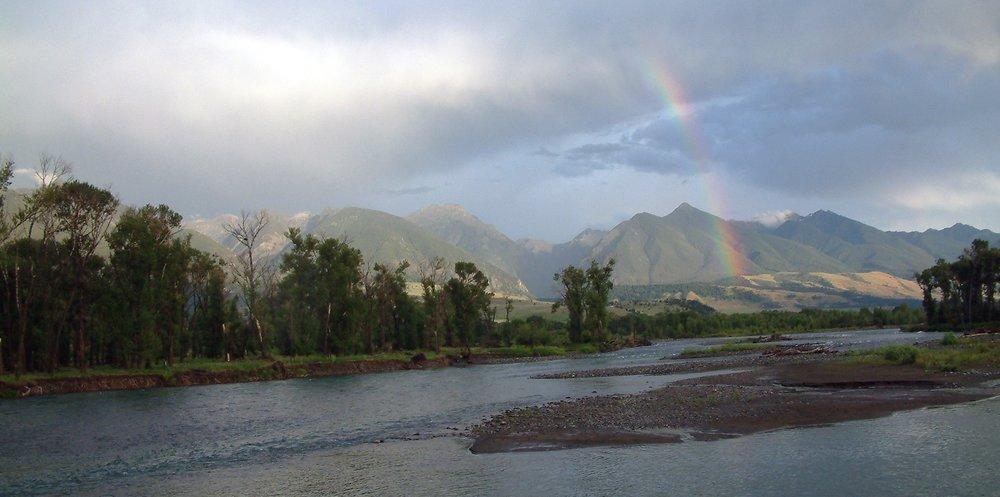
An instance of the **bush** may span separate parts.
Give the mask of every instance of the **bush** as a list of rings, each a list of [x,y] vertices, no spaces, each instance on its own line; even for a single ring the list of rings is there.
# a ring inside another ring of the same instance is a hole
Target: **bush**
[[[882,351],[883,360],[884,359],[889,362],[897,364],[912,364],[916,362],[918,352],[917,348],[911,345],[886,346]]]
[[[489,352],[497,356],[514,358],[521,357],[537,357],[558,356],[565,355],[565,351],[563,348],[554,346],[531,346],[515,345],[517,346],[493,348]]]
[[[944,346],[951,346],[956,345],[960,342],[957,337],[954,333],[947,333],[942,339],[940,343]]]
[[[513,337],[513,342],[520,345],[539,346],[561,345],[564,334],[558,334],[543,328],[534,327],[526,323],[522,323],[514,330]]]

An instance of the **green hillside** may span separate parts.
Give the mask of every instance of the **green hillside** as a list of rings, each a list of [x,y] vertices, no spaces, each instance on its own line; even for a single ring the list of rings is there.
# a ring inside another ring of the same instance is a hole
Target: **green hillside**
[[[410,215],[406,219],[432,233],[439,238],[470,253],[475,255],[510,274],[514,275],[518,274],[519,264],[525,255],[526,249],[502,233],[493,226],[484,222],[460,206],[453,204],[430,205]]]
[[[829,211],[819,211],[800,219],[787,222],[777,228],[775,234],[814,248],[842,262],[853,270],[860,271],[879,270],[902,276],[910,276],[916,269],[927,267],[933,263],[935,256],[899,237]]]
[[[395,263],[404,260],[409,261],[411,265],[410,276],[415,279],[420,277],[420,268],[436,257],[442,257],[449,266],[458,261],[470,261],[476,263],[490,278],[494,291],[519,297],[528,297],[529,291],[518,278],[504,271],[477,254],[472,254],[441,239],[405,219],[380,211],[351,207],[321,214],[310,219],[304,228],[307,233],[344,239],[361,251],[366,260]]]
[[[746,274],[786,271],[842,271],[846,269],[841,262],[808,246],[772,235],[743,223],[732,223],[683,203],[669,215],[661,217],[646,213],[640,214],[620,224],[605,236],[587,257],[599,260],[617,259],[615,279],[619,284],[634,285],[662,284],[716,280],[732,275],[728,265],[731,257]],[[737,235],[727,244],[720,243],[720,226]]]

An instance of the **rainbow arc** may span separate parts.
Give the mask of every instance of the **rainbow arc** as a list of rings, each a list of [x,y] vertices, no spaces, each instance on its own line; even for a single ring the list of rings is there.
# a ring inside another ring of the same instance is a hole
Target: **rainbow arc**
[[[689,148],[690,156],[703,179],[706,197],[711,211],[717,215],[712,227],[714,241],[723,270],[732,276],[746,274],[745,258],[741,255],[739,237],[731,225],[720,217],[727,212],[725,207],[725,189],[718,176],[712,173],[710,168],[709,149],[699,123],[681,84],[660,64],[648,63],[649,73],[661,99],[667,108],[680,124]]]

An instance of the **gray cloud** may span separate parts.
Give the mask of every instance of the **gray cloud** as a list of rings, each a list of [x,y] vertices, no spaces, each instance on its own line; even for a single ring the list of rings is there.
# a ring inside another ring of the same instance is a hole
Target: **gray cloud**
[[[436,189],[431,186],[416,186],[418,187],[413,187],[394,189],[386,189],[378,190],[377,193],[381,195],[399,196],[410,195],[419,195],[428,193],[433,191]]]
[[[628,170],[687,178],[707,167],[732,179],[737,198],[744,183],[773,191],[811,195],[836,210],[842,199],[876,195],[894,201],[903,216],[939,204],[906,198],[906,192],[934,193],[921,178],[946,168],[957,177],[950,188],[991,188],[996,177],[1000,6],[986,2],[791,2],[762,5],[739,2],[619,2],[614,5],[531,1],[482,6],[459,2],[342,4],[268,2],[239,5],[192,3],[8,3],[0,8],[0,146],[26,164],[42,150],[73,160],[78,175],[102,185],[110,182],[128,203],[168,202],[187,212],[216,213],[261,206],[296,212],[352,203],[392,208],[407,184],[429,185],[432,179],[460,175],[469,183],[422,193],[436,201],[477,202],[487,175],[515,191],[526,178],[490,174],[521,162],[532,164],[531,182],[548,182],[552,190],[583,181],[635,180]],[[654,78],[663,69],[679,82],[694,107],[711,164],[694,165],[689,131],[663,116],[663,103]],[[519,219],[505,219],[507,205],[481,214],[501,226],[518,227]],[[996,207],[968,208],[979,219],[997,218]],[[547,199],[553,211],[573,192]],[[745,207],[755,212],[785,208],[780,204]],[[372,198],[362,192],[393,192]],[[596,220],[580,217],[581,226]]]
[[[830,199],[891,193],[890,199],[897,200],[900,192],[962,178],[982,178],[967,194],[1000,196],[996,186],[1000,175],[995,157],[1000,156],[1000,142],[989,137],[997,132],[995,121],[1000,112],[1000,65],[987,65],[934,50],[898,54],[880,53],[847,67],[834,66],[792,79],[772,78],[736,88],[719,103],[705,105],[696,114],[712,162],[720,163],[735,177],[748,179],[763,187],[787,193],[819,195]],[[567,158],[597,161],[592,169],[615,166],[680,175],[701,172],[696,168],[675,167],[671,161],[641,160],[656,157],[656,153],[690,155],[693,129],[684,129],[673,116],[658,119],[621,134],[619,143],[601,142],[579,146],[566,152]],[[638,160],[630,160],[629,153],[639,151]]]

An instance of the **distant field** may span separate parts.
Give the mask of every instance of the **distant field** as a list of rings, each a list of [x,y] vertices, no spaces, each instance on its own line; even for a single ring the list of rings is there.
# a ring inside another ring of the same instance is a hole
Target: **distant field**
[[[865,307],[892,307],[903,303],[919,305],[920,291],[915,282],[880,272],[850,273],[777,273],[735,277],[712,283],[700,283],[617,287],[614,295],[623,300],[646,301],[646,310],[638,308],[639,312],[654,313],[659,310],[656,305],[648,305],[660,299],[674,299],[695,300],[711,307],[722,313],[745,313],[766,310],[788,310],[793,311],[809,308],[845,309]]]
[[[556,321],[564,322],[568,320],[568,313],[564,307],[560,307],[554,314],[551,310],[552,302],[548,301],[532,300],[515,300],[513,303],[513,308],[510,315],[511,319],[525,319],[531,316],[540,316],[544,318]],[[497,309],[497,318],[501,320],[505,318],[505,301],[502,299],[494,299],[493,304]],[[617,308],[610,308],[611,316],[624,315],[628,313],[625,310]]]

